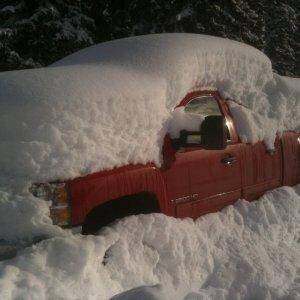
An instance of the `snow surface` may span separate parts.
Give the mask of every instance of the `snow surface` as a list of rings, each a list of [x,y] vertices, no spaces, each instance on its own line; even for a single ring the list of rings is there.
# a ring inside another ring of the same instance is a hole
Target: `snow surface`
[[[55,237],[19,251],[15,258],[0,262],[0,299],[108,299],[113,296],[117,299],[282,299],[299,299],[300,295],[299,273],[300,263],[299,235],[300,209],[300,185],[293,188],[283,187],[267,193],[259,200],[251,203],[241,200],[217,213],[206,215],[195,221],[188,219],[177,219],[159,214],[132,216],[121,220],[101,231],[98,236],[86,236],[67,234],[63,237]]]

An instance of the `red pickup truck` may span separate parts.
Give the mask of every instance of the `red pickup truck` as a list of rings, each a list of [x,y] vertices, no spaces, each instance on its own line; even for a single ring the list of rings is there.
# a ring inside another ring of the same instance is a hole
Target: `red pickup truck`
[[[259,197],[268,190],[284,185],[294,185],[300,182],[300,132],[286,132],[276,139],[274,150],[269,152],[262,141],[255,144],[246,144],[241,142],[237,134],[234,121],[226,102],[217,91],[196,91],[188,94],[177,106],[183,106],[186,113],[199,114],[205,118],[199,126],[199,131],[188,131],[183,128],[178,138],[171,138],[169,134],[165,137],[162,153],[163,163],[159,169],[155,164],[139,165],[129,165],[107,171],[100,172],[77,178],[64,182],[56,182],[44,184],[34,184],[30,189],[35,196],[44,198],[53,202],[50,211],[54,223],[63,226],[73,226],[82,224],[82,232],[86,234],[95,232],[100,228],[119,218],[130,215],[160,212],[170,216],[196,218],[204,214],[217,211],[241,198],[251,201]]]

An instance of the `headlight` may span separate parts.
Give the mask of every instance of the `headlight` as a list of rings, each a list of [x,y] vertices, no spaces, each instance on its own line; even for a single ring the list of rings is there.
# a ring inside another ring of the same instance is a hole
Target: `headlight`
[[[62,226],[71,225],[71,212],[70,208],[68,188],[66,183],[34,183],[28,190],[36,197],[41,198],[47,201],[51,201],[52,203],[50,207],[50,216],[54,224]]]

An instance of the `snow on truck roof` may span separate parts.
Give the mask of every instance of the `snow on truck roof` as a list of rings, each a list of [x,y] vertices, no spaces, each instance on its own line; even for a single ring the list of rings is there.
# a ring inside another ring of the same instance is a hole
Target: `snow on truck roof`
[[[268,147],[272,147],[276,132],[285,129],[299,129],[299,93],[285,82],[289,80],[273,74],[271,63],[265,55],[253,47],[237,42],[209,36],[192,34],[156,34],[122,39],[95,45],[72,54],[46,68],[6,72],[0,73],[0,167],[3,177],[28,181],[63,179],[132,163],[142,163],[153,162],[160,166],[162,141],[172,116],[172,110],[188,92],[209,87],[218,90],[224,97],[237,100],[245,106],[229,102],[231,110],[237,121],[238,132],[243,142],[255,142],[263,139]]]

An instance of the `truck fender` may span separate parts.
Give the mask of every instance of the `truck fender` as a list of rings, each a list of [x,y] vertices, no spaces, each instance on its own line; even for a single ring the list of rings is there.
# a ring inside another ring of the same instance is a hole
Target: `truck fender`
[[[69,184],[69,189],[72,212],[72,225],[78,225],[82,223],[89,212],[100,205],[112,200],[127,196],[145,192],[153,193],[157,197],[160,212],[167,214],[169,210],[167,198],[166,185],[160,170],[153,164],[148,164],[146,165],[130,165],[108,171],[101,172],[89,175],[85,177],[74,179]]]

